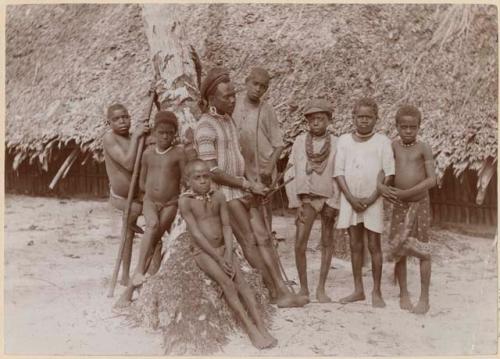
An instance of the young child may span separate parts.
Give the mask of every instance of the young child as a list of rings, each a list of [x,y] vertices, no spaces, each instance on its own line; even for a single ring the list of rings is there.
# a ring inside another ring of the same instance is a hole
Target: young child
[[[180,192],[181,182],[185,159],[184,148],[172,145],[178,129],[177,119],[174,113],[167,111],[160,111],[155,115],[152,133],[156,142],[154,148],[150,147],[143,152],[139,185],[144,194],[143,205],[143,213],[146,224],[146,230],[141,242],[138,262],[132,278],[131,283],[120,299],[117,305],[125,305],[131,301],[134,289],[145,281],[144,275],[147,269],[147,262],[155,261],[159,263],[159,259],[153,257],[153,250],[155,256],[160,256],[161,250],[161,238],[165,232],[169,230],[177,211],[177,199]]]
[[[254,294],[249,286],[245,281],[239,267],[237,259],[233,252],[232,245],[233,235],[229,221],[229,212],[224,194],[220,191],[211,190],[210,172],[207,163],[198,159],[188,163],[186,167],[186,174],[189,190],[183,193],[178,201],[181,214],[185,221],[192,240],[191,244],[195,262],[204,272],[218,283],[223,290],[227,303],[236,313],[246,329],[253,345],[259,349],[269,348],[276,345],[277,341],[266,329],[258,310],[257,304]],[[245,311],[244,304],[248,310]]]
[[[288,193],[295,192],[298,206],[296,225],[295,259],[301,287],[299,294],[309,297],[307,274],[306,249],[312,227],[317,214],[321,214],[321,263],[319,280],[316,292],[317,301],[321,303],[332,302],[325,292],[325,283],[330,267],[334,248],[333,227],[338,211],[340,194],[336,183],[333,178],[334,161],[337,139],[326,130],[332,119],[332,107],[326,100],[313,100],[306,106],[304,114],[309,126],[309,132],[300,135],[295,139],[291,153],[289,163],[293,165],[294,179],[289,185],[295,188]]]
[[[339,300],[342,304],[365,299],[362,277],[362,270],[364,243],[363,238],[367,233],[369,251],[371,255],[373,280],[372,303],[373,307],[384,307],[385,303],[382,297],[380,286],[382,269],[382,256],[380,238],[384,226],[383,219],[383,199],[379,195],[377,188],[378,175],[382,170],[385,175],[384,183],[388,182],[394,174],[394,159],[390,141],[385,135],[374,132],[374,127],[378,117],[378,107],[373,99],[363,98],[355,103],[353,110],[353,121],[355,128],[355,132],[342,135],[338,141],[334,175],[342,192],[340,203],[340,210],[337,225],[339,229],[347,228],[349,232],[352,268],[355,288],[353,294]]]
[[[107,111],[107,121],[111,130],[106,133],[103,138],[104,153],[106,170],[110,185],[110,204],[121,211],[125,210],[130,183],[139,140],[148,130],[147,123],[139,122],[136,130],[130,134],[130,117],[126,108],[121,104],[112,104]],[[131,204],[126,241],[124,248],[121,284],[127,286],[129,283],[129,276],[132,247],[134,232],[139,233],[143,233],[142,229],[136,225],[136,220],[142,212],[142,204],[137,196]]]
[[[384,196],[393,202],[393,210],[389,237],[390,249],[390,259],[395,261],[395,275],[400,285],[400,307],[405,310],[409,310],[417,314],[425,314],[429,309],[429,291],[431,272],[431,260],[428,231],[430,224],[430,203],[428,190],[436,185],[436,180],[433,155],[429,145],[416,139],[421,121],[421,113],[416,107],[404,105],[400,107],[396,114],[396,126],[400,138],[392,143],[395,157],[395,168],[394,187],[389,187],[382,184],[379,187]],[[413,308],[407,287],[406,272],[407,254],[420,258],[421,291],[419,303]]]

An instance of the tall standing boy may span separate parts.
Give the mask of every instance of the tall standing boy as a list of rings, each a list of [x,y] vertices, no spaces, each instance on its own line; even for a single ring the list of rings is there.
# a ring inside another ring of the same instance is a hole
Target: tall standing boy
[[[299,294],[309,297],[309,292],[307,276],[307,269],[306,250],[313,224],[318,213],[321,217],[321,258],[320,275],[316,293],[317,300],[322,303],[331,302],[325,291],[325,284],[332,258],[334,248],[333,227],[335,219],[338,213],[339,202],[339,191],[333,175],[337,138],[326,130],[332,119],[332,106],[326,100],[313,100],[306,105],[304,115],[308,123],[309,131],[300,135],[295,139],[290,156],[289,164],[293,164],[294,180],[290,185],[295,187],[299,206],[297,211],[296,230],[295,259],[301,287]]]
[[[334,174],[341,190],[340,210],[337,225],[339,229],[348,229],[350,241],[351,258],[354,282],[354,293],[341,299],[340,303],[348,303],[365,299],[362,277],[362,270],[364,243],[363,239],[366,232],[368,240],[368,247],[371,255],[373,280],[372,303],[373,307],[385,307],[381,292],[382,256],[380,237],[384,227],[383,218],[383,199],[379,195],[377,188],[378,175],[382,170],[385,175],[384,183],[388,182],[394,174],[394,158],[390,140],[385,135],[374,132],[374,127],[378,117],[378,107],[374,99],[364,98],[355,103],[353,110],[353,119],[355,132],[342,135],[338,142]]]
[[[394,187],[379,185],[383,195],[394,201],[389,239],[391,251],[390,259],[396,261],[395,272],[400,288],[400,307],[405,310],[409,310],[417,314],[425,314],[429,309],[429,291],[431,272],[431,255],[429,246],[430,202],[428,190],[436,185],[434,161],[430,146],[424,142],[416,140],[421,121],[421,112],[413,106],[400,106],[396,114],[396,125],[399,136],[392,144],[395,157],[395,168]],[[407,255],[414,256],[420,260],[421,291],[420,298],[416,306],[412,305],[407,287]]]
[[[106,133],[103,138],[104,153],[106,170],[110,185],[110,204],[114,207],[124,212],[126,205],[139,139],[148,131],[148,125],[142,121],[138,123],[136,130],[130,134],[130,129],[131,123],[129,114],[126,108],[121,104],[112,104],[107,111],[107,121],[111,130]],[[129,216],[127,234],[124,250],[121,284],[125,286],[129,284],[129,276],[133,238],[135,232],[142,233],[142,230],[135,224],[137,219],[142,212],[142,204],[136,197],[132,203]]]

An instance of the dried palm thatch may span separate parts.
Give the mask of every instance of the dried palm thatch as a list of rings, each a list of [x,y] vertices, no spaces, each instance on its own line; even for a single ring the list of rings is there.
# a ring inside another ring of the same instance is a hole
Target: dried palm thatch
[[[166,354],[175,355],[204,355],[216,352],[227,342],[229,333],[242,328],[224,299],[220,297],[220,287],[198,268],[189,249],[189,236],[185,233],[171,242],[159,273],[149,279],[143,286],[138,300],[134,303],[131,314],[141,325],[162,330],[164,339]],[[262,283],[261,276],[249,267],[243,266],[243,273],[246,280],[255,292],[265,324],[269,324],[275,309],[269,305],[268,293]]]
[[[290,142],[305,127],[300,111],[310,97],[322,97],[332,101],[336,108],[333,129],[337,135],[351,130],[351,112],[353,101],[362,96],[373,96],[380,105],[379,129],[391,136],[395,136],[394,116],[398,106],[404,103],[416,104],[423,112],[422,139],[430,143],[436,156],[439,177],[450,165],[458,177],[467,167],[478,171],[488,157],[497,161],[497,40],[496,7],[483,5],[262,5],[224,5],[191,6],[188,11],[195,15],[185,20],[194,41],[198,40],[196,47],[202,49],[202,61],[212,64],[223,64],[230,67],[241,86],[250,66],[260,65],[269,69],[273,77],[268,97],[278,111]],[[209,37],[200,36],[208,28]]]
[[[330,99],[336,105],[334,132],[340,134],[350,130],[352,105],[355,99],[366,95],[375,97],[380,107],[379,129],[394,137],[394,115],[399,104],[408,102],[417,105],[423,113],[422,139],[430,143],[436,156],[440,177],[450,165],[458,177],[466,168],[479,170],[486,160],[497,162],[497,8],[487,5],[453,5],[253,4],[203,4],[189,5],[172,4],[186,30],[187,39],[199,55],[205,70],[214,65],[223,64],[231,69],[233,78],[241,89],[249,67],[259,65],[266,67],[273,77],[268,97],[277,110],[290,142],[305,128],[300,111],[307,100],[312,96]],[[29,158],[46,162],[51,147],[71,139],[100,158],[100,137],[105,128],[103,110],[110,103],[119,99],[129,106],[136,120],[140,116],[143,100],[151,74],[147,41],[144,32],[140,6],[131,5],[88,5],[8,6],[7,14],[7,147],[20,155],[18,159]]]
[[[70,143],[102,160],[101,139],[106,129],[105,114],[107,106],[114,102],[122,102],[128,107],[134,120],[139,120],[146,108],[148,87],[153,75],[148,45],[143,29],[141,10],[139,5],[97,5],[74,4],[70,5],[12,5],[7,7],[6,22],[6,119],[6,147],[17,156],[14,166],[25,160],[39,160],[47,169],[52,148]]]

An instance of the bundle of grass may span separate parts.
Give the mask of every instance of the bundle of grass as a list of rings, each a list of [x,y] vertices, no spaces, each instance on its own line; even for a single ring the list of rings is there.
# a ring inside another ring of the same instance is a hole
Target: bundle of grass
[[[163,333],[165,349],[165,353],[171,355],[207,355],[220,350],[223,345],[227,343],[229,334],[237,330],[241,330],[242,327],[222,296],[220,287],[198,268],[191,254],[189,234],[183,233],[170,243],[160,271],[143,285],[138,299],[132,307],[132,316],[142,325],[155,329],[160,329]],[[268,293],[264,286],[260,275],[247,266],[245,261],[242,265],[242,271],[246,280],[254,291],[264,321],[268,327],[275,309],[269,305]]]

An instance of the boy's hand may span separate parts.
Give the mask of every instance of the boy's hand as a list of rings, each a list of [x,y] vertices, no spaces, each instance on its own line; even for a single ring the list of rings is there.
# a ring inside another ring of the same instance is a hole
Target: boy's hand
[[[363,206],[364,204],[365,209],[372,205],[375,201],[370,197],[364,197],[359,199],[362,204]]]
[[[260,183],[256,182],[251,182],[250,189],[250,191],[254,194],[258,195],[265,196],[269,190],[266,186]]]
[[[132,135],[133,136],[137,138],[138,138],[148,133],[150,129],[149,130],[149,125],[146,120],[138,123]]]
[[[396,194],[396,188],[380,184],[378,187],[378,189],[382,196],[388,200],[393,203],[397,202],[399,200]]]
[[[362,199],[352,196],[351,197],[347,199],[351,205],[356,212],[363,212],[367,207],[365,203],[363,203]]]
[[[400,188],[391,187],[390,188],[394,193],[398,201],[399,201],[403,200],[406,196],[406,190],[398,189]]]
[[[233,270],[232,267],[230,263],[226,261],[225,256],[224,257],[220,256],[219,258],[218,256],[218,263],[227,275],[231,276],[231,278],[233,274]]]

